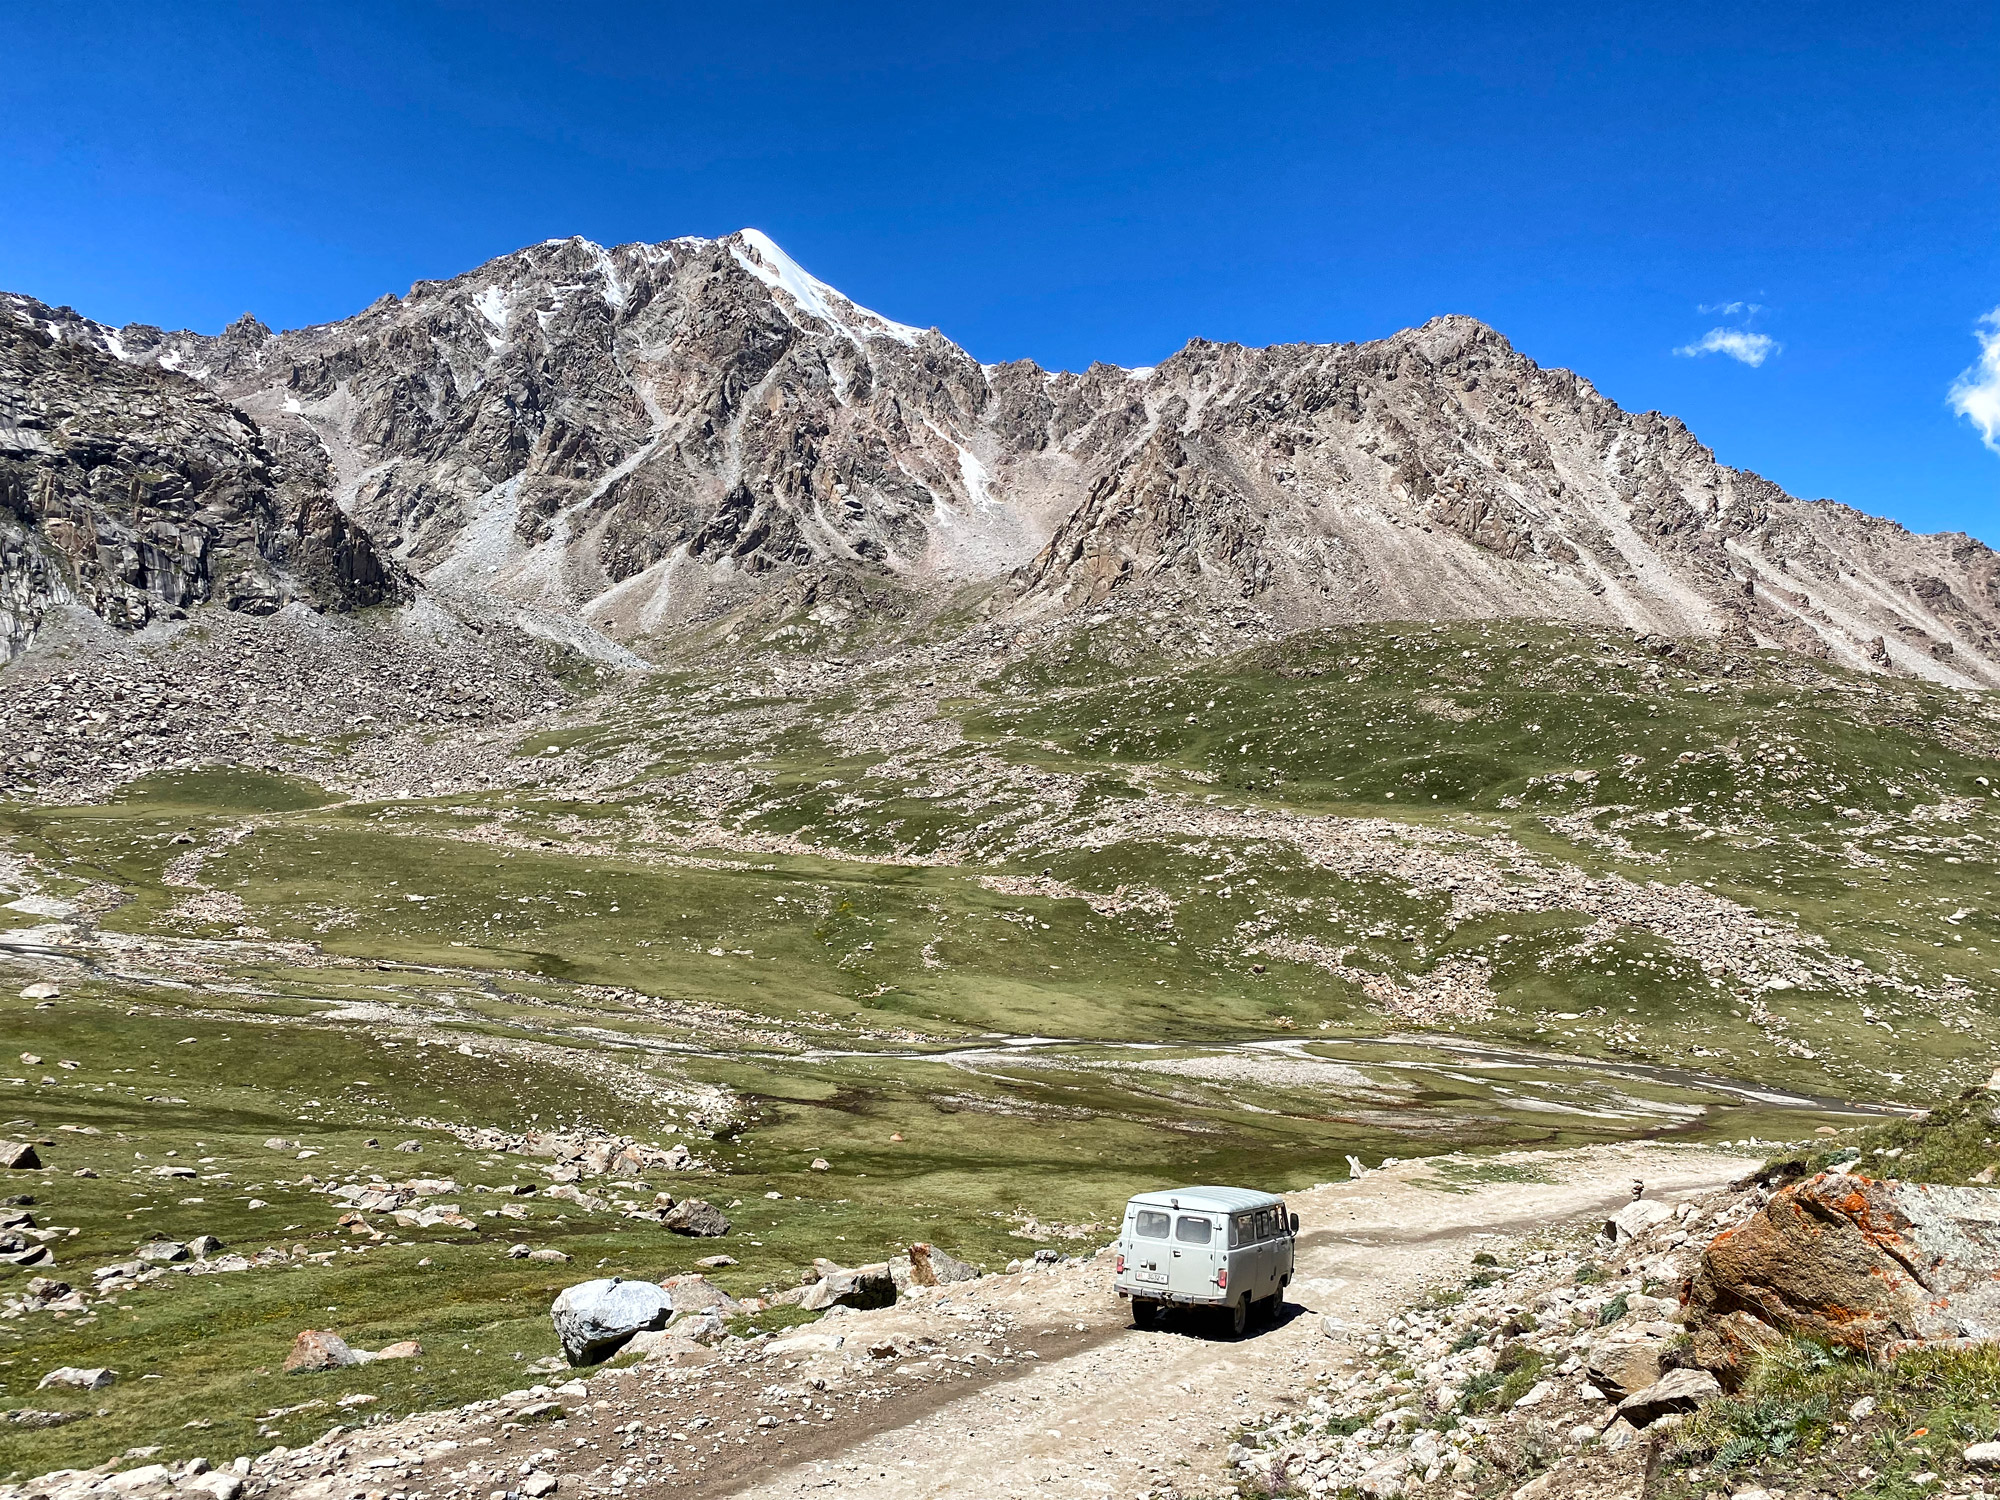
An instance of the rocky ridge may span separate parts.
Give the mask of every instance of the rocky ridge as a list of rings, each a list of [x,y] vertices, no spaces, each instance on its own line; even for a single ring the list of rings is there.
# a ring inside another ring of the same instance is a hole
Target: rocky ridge
[[[928,610],[971,587],[991,618],[1070,617],[1121,598],[1157,598],[1222,612],[1253,603],[1282,631],[1363,619],[1525,616],[1599,622],[1790,649],[1963,685],[2000,684],[2000,557],[1963,535],[1924,537],[1829,502],[1798,502],[1756,475],[1720,464],[1675,418],[1622,411],[1574,373],[1537,366],[1476,320],[1450,316],[1369,344],[1254,348],[1194,341],[1155,369],[1047,373],[1028,361],[984,366],[939,333],[889,322],[811,277],[763,234],[602,247],[576,237],[529,247],[331,324],[276,334],[247,316],[216,337],[101,324],[15,296],[13,318],[37,338],[200,381],[247,412],[275,451],[319,455],[340,505],[414,573],[581,616],[616,640],[662,643],[690,625],[762,629]]]
[[[412,583],[333,502],[321,447],[266,431],[198,382],[164,368],[134,365],[81,341],[57,337],[18,318],[0,318],[0,663],[20,652],[49,607],[75,601],[115,627],[131,631],[213,601],[251,615],[268,615],[294,602],[342,611],[408,599]]]

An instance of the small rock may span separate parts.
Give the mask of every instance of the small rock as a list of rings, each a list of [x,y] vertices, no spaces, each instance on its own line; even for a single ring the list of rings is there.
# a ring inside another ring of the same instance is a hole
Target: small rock
[[[696,1264],[705,1268],[722,1268],[737,1265],[737,1261],[734,1257],[724,1254],[719,1254],[699,1259]]]
[[[1971,1445],[1964,1450],[1963,1459],[1968,1466],[1983,1468],[2000,1468],[2000,1441],[1990,1441]]]
[[[1621,1450],[1637,1439],[1639,1430],[1621,1416],[1608,1425],[1599,1440],[1607,1450],[1615,1452]]]
[[[215,1500],[237,1500],[243,1491],[245,1482],[242,1476],[230,1469],[207,1472],[176,1480],[175,1493],[193,1491],[207,1494]]]
[[[569,1254],[550,1247],[543,1247],[529,1251],[525,1258],[532,1261],[550,1263],[568,1263],[572,1258]]]
[[[412,1139],[399,1142],[393,1149],[400,1152],[419,1153],[423,1150],[420,1141]]]
[[[171,1472],[165,1465],[154,1463],[108,1475],[101,1483],[104,1489],[115,1495],[130,1495],[171,1481]]]
[[[1879,1404],[1877,1398],[1871,1395],[1856,1400],[1848,1409],[1849,1419],[1855,1421],[1862,1421],[1873,1415]]]
[[[1654,1200],[1636,1199],[1606,1221],[1601,1233],[1618,1244],[1637,1237],[1672,1217],[1672,1210],[1666,1205]]]
[[[202,1234],[187,1242],[186,1247],[195,1257],[204,1259],[225,1247],[223,1242],[212,1234]]]
[[[1691,1411],[1703,1402],[1721,1394],[1721,1386],[1714,1375],[1705,1370],[1681,1368],[1670,1371],[1652,1386],[1627,1397],[1619,1404],[1618,1411],[1620,1417],[1638,1427],[1643,1427],[1671,1413]]]
[[[6,1419],[17,1426],[32,1429],[42,1429],[60,1426],[85,1419],[87,1413],[68,1411],[45,1411],[28,1408],[17,1408],[6,1414]]]
[[[520,1493],[532,1500],[540,1500],[555,1493],[559,1487],[557,1477],[540,1470],[531,1473],[521,1480],[519,1487]]]
[[[669,1278],[662,1283],[672,1302],[674,1313],[673,1326],[677,1327],[690,1315],[714,1311],[719,1318],[733,1317],[740,1311],[739,1304],[722,1289],[698,1273]]]
[[[720,1237],[730,1233],[731,1223],[723,1213],[704,1200],[688,1199],[676,1204],[661,1221],[663,1226],[672,1232],[695,1237]]]
[[[57,984],[49,981],[38,981],[27,986],[19,992],[21,998],[32,1000],[47,1000],[59,998],[62,991]]]
[[[105,1368],[82,1368],[65,1366],[54,1369],[45,1374],[37,1384],[37,1389],[58,1388],[81,1390],[98,1390],[109,1386],[117,1379],[116,1372]]]
[[[830,1170],[830,1163],[825,1158],[815,1158],[810,1164],[809,1169],[818,1172],[825,1172]]]
[[[409,1359],[421,1357],[424,1351],[418,1340],[403,1340],[389,1344],[376,1353],[375,1358],[379,1360]]]
[[[766,1347],[773,1354],[818,1353],[830,1352],[840,1349],[845,1342],[844,1336],[813,1331],[791,1334],[776,1340]]]
[[[0,1140],[0,1167],[19,1170],[37,1170],[42,1167],[42,1163],[33,1145],[25,1142]]]
[[[356,1365],[365,1362],[362,1356],[350,1347],[336,1332],[306,1329],[297,1336],[283,1366],[285,1374],[319,1372]]]
[[[187,1244],[166,1240],[148,1242],[139,1246],[135,1253],[140,1260],[157,1263],[178,1263],[191,1259],[190,1248]]]
[[[976,1267],[955,1258],[931,1245],[919,1242],[910,1246],[909,1257],[912,1281],[918,1286],[935,1286],[979,1279],[979,1272]]]
[[[1556,1387],[1552,1381],[1538,1381],[1531,1389],[1514,1402],[1515,1409],[1530,1408],[1540,1404],[1554,1394]]]

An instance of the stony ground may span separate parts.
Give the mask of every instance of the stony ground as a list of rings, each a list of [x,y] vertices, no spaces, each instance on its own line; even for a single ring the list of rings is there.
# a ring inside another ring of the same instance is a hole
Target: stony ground
[[[374,1426],[335,1425],[313,1445],[242,1464],[249,1496],[352,1497],[645,1493],[787,1497],[837,1493],[882,1497],[1216,1494],[1234,1488],[1233,1441],[1244,1430],[1299,1411],[1318,1381],[1355,1367],[1367,1336],[1442,1281],[1460,1278],[1480,1250],[1512,1251],[1622,1206],[1636,1178],[1666,1202],[1716,1188],[1756,1164],[1746,1157],[1705,1150],[1639,1144],[1494,1160],[1549,1180],[1445,1184],[1420,1162],[1294,1195],[1304,1224],[1291,1300],[1283,1321],[1238,1341],[1194,1317],[1154,1332],[1133,1329],[1103,1256],[936,1289],[889,1310],[831,1313],[804,1330],[707,1349],[693,1344],[641,1363],[457,1411]],[[77,1475],[8,1490],[8,1498],[140,1492],[125,1481]]]

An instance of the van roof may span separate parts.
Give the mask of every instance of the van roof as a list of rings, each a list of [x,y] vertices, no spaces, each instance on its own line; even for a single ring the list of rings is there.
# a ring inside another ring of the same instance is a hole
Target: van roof
[[[1247,1189],[1213,1185],[1199,1185],[1139,1194],[1132,1197],[1129,1203],[1171,1208],[1177,1204],[1180,1208],[1200,1212],[1233,1213],[1276,1206],[1282,1201],[1279,1195]]]

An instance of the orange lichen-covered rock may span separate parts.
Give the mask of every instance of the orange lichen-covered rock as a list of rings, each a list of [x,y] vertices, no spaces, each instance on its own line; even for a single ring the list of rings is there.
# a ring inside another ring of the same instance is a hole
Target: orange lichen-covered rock
[[[1732,1314],[1748,1313],[1783,1333],[1805,1335],[1875,1354],[1897,1340],[2000,1337],[2000,1192],[1825,1173],[1782,1190],[1751,1219],[1713,1240],[1686,1292],[1691,1327],[1721,1329]]]

